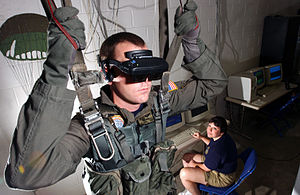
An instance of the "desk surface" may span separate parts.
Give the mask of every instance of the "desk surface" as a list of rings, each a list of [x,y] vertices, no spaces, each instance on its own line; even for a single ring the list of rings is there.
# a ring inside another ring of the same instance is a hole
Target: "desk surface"
[[[271,86],[269,86],[265,87],[259,90],[258,89],[258,94],[262,95],[264,96],[259,97],[253,101],[249,103],[245,101],[230,97],[225,97],[226,101],[232,102],[238,104],[255,110],[259,110],[264,107],[271,103],[277,99],[292,91],[292,89],[287,89],[285,88],[285,84],[282,82]]]

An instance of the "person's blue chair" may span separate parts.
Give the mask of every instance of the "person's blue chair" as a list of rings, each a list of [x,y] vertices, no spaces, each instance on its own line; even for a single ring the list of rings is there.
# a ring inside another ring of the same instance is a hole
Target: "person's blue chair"
[[[256,161],[257,161],[256,157],[256,153],[254,149],[252,148],[248,148],[242,152],[239,156],[243,161],[244,163],[244,168],[240,176],[236,182],[232,185],[227,187],[217,187],[207,186],[202,184],[198,184],[200,191],[208,192],[210,195],[215,194],[219,195],[236,194],[235,189],[255,170],[256,166]]]

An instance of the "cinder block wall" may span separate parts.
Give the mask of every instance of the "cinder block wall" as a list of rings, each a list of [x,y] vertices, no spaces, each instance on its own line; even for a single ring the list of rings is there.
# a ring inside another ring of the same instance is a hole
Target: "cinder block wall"
[[[258,65],[263,27],[263,20],[266,15],[275,14],[295,14],[297,9],[299,9],[299,0],[274,0],[270,2],[269,0],[194,0],[198,5],[197,14],[199,18],[201,26],[201,37],[210,48],[219,54],[223,67],[228,75],[245,70]],[[114,5],[114,1],[106,0],[100,0],[101,14],[110,21],[114,21],[116,25],[111,22],[105,22],[108,35],[124,30],[135,33],[143,37],[149,48],[153,50],[154,55],[159,56],[158,31],[158,0],[134,0],[130,1],[120,0],[118,5]],[[26,101],[27,97],[20,84],[15,78],[3,54],[0,54],[0,105],[1,109],[0,118],[0,194],[14,195],[19,194],[34,194],[33,192],[22,192],[10,190],[5,186],[3,178],[3,171],[8,155],[8,150],[13,131],[16,124],[18,113],[22,104]],[[96,61],[96,54],[104,38],[99,26],[96,21],[96,14],[92,1],[88,1],[72,0],[73,5],[80,10],[79,16],[85,24],[86,28],[86,34],[89,45],[84,54],[86,63],[90,69],[94,69],[98,68]],[[0,23],[1,25],[11,16],[22,13],[32,13],[45,14],[39,0],[23,0],[21,4],[19,0],[1,1],[0,16]],[[81,180],[82,164],[78,168],[77,173],[72,175],[55,185],[50,187],[38,190],[35,194],[45,195],[46,194],[84,194]],[[179,55],[176,59],[171,78],[174,80],[183,79],[189,76],[189,73],[180,69],[180,65],[182,58],[182,51],[179,51]],[[169,16],[169,33],[172,40],[173,34],[173,21],[175,10],[179,6],[179,1],[168,0]],[[96,85],[93,89],[96,97],[98,92]],[[218,39],[216,39],[216,29],[219,29]],[[60,1],[56,0],[57,5],[60,6]],[[74,108],[79,107],[76,102]],[[119,7],[118,11],[112,8]],[[94,31],[95,27],[97,32]]]

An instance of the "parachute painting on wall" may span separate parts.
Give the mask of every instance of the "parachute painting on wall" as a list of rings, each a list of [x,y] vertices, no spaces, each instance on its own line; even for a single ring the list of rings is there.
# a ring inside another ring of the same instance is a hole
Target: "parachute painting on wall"
[[[46,17],[38,14],[27,13],[23,14],[16,15],[6,20],[3,24],[0,29],[0,49],[15,77],[18,81],[24,90],[27,95],[29,94],[35,81],[41,75],[43,63],[46,59],[47,45],[47,33],[48,21]]]

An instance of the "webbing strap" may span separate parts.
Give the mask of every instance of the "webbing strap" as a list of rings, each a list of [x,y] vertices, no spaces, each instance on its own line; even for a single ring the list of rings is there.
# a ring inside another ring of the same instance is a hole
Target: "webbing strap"
[[[165,59],[166,56],[169,48],[168,31],[169,31],[168,26],[168,19],[167,12],[168,14],[167,1],[165,0],[160,0],[159,3],[159,45],[160,57]]]
[[[95,101],[95,108],[86,112],[81,111],[83,116],[84,116],[85,127],[88,134],[90,136],[99,159],[103,161],[108,161],[112,159],[115,153],[115,151],[112,140],[111,139],[108,131],[104,123],[104,119],[102,118],[101,114],[98,109],[97,103]],[[109,147],[109,150],[106,148]]]
[[[172,42],[170,46],[170,48],[167,55],[166,60],[169,65],[168,71],[171,71],[171,69],[174,63],[179,50],[182,39],[182,36],[180,36],[174,35]]]
[[[147,141],[144,141],[138,144],[133,147],[135,156],[139,156],[144,155],[149,153],[150,146],[149,141],[145,140]]]
[[[167,5],[167,1],[165,0],[160,0],[159,3],[159,41],[160,57],[161,57],[165,59],[169,65],[169,67],[168,71],[171,71],[171,69],[174,63],[179,50],[182,38],[182,36],[178,36],[175,34],[172,41],[170,46],[169,47],[168,25],[166,25],[168,22],[168,18],[166,14],[168,11]],[[180,4],[182,8],[182,4],[180,0]]]
[[[161,84],[160,89],[158,93],[158,98],[155,98],[154,101],[154,114],[156,126],[156,143],[158,143],[162,141],[164,141],[165,134],[165,130],[167,118],[168,114],[170,111],[169,101],[170,95],[168,91],[169,74],[171,74],[168,72],[164,72],[161,80]]]
[[[170,108],[169,104],[170,94],[168,91],[168,87],[170,72],[164,72],[161,81],[161,90],[159,96],[160,96],[159,101],[160,99],[160,107],[162,118],[162,141],[164,141],[166,127],[166,123],[168,115],[169,111],[170,113]]]
[[[161,140],[162,136],[162,128],[161,117],[159,109],[159,104],[157,99],[155,97],[154,102],[154,115],[156,127],[156,143],[157,143],[161,142],[162,138]]]
[[[79,70],[78,68],[75,72],[72,68],[72,70],[70,73],[74,86],[76,90],[77,94],[81,107],[82,112],[84,113],[90,110],[95,110],[95,102],[92,95],[89,85],[102,82],[102,78],[100,72],[95,70],[91,71],[84,71],[83,69]]]
[[[104,121],[96,101],[94,100],[91,92],[89,86],[91,84],[98,83],[102,81],[99,71],[82,71],[81,66],[79,71],[73,71],[73,68],[70,73],[74,86],[76,90],[79,101],[81,105],[80,107],[80,111],[84,119],[85,125],[87,132],[90,136],[98,156],[102,161],[113,161],[112,157],[113,158],[115,151],[111,138],[105,126]]]
[[[75,75],[73,75],[77,78],[74,78],[79,86],[90,85],[95,83],[99,83],[103,82],[100,71],[94,70],[87,70],[89,71],[79,72],[77,70]]]
[[[167,160],[168,156],[167,153],[163,152],[165,153],[160,153],[158,157],[158,163],[159,161],[160,169],[161,171],[165,171],[165,172],[169,171],[168,165],[167,164]]]
[[[94,142],[100,150],[101,147],[101,154],[104,158],[108,158],[112,153],[113,152],[107,143],[108,140],[107,140],[106,136],[102,136],[106,133],[105,131],[102,127],[102,126],[101,122],[95,122],[89,126],[90,131],[92,134],[95,141]]]
[[[92,95],[89,87],[88,86],[84,86],[82,87],[81,87],[76,90],[78,99],[80,103],[82,112],[83,113],[87,112],[89,110],[95,110],[95,103],[92,97]]]
[[[127,143],[125,138],[126,138],[124,134],[120,131],[116,131],[118,132],[115,132],[115,136],[118,141],[118,142],[120,145],[119,152],[120,150],[124,158],[127,163],[132,162],[134,159],[134,157],[130,149],[130,148]]]

